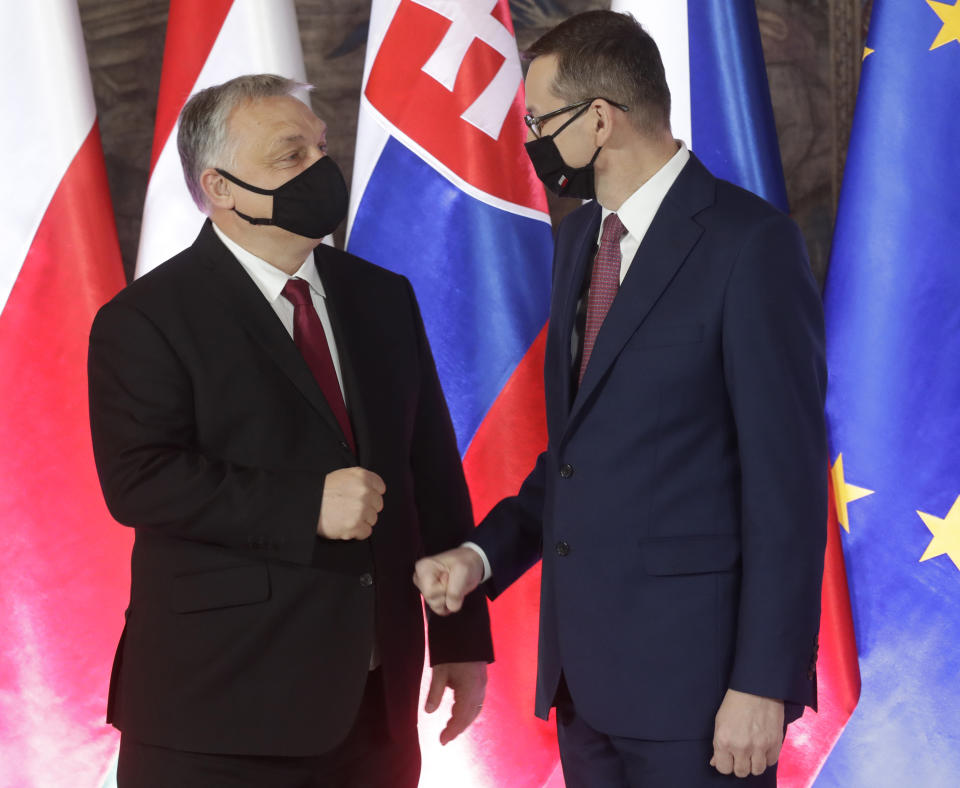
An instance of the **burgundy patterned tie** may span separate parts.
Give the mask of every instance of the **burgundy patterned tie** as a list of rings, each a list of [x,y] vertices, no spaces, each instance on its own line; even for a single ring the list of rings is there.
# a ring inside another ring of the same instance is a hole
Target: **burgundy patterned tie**
[[[594,261],[590,283],[582,356],[578,381],[581,382],[590,359],[598,333],[601,327],[619,288],[621,259],[620,240],[626,230],[616,214],[611,212],[604,221],[599,248]]]
[[[310,368],[325,398],[337,420],[352,450],[356,451],[353,433],[322,323],[312,301],[308,282],[298,278],[288,280],[282,291],[282,295],[294,305],[294,341]]]

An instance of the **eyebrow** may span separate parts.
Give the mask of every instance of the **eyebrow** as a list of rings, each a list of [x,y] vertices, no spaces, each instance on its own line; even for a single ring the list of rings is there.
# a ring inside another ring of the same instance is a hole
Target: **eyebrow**
[[[291,144],[303,144],[307,139],[301,134],[294,134],[279,139],[271,143],[268,149],[270,153],[276,152],[283,148],[284,148]]]

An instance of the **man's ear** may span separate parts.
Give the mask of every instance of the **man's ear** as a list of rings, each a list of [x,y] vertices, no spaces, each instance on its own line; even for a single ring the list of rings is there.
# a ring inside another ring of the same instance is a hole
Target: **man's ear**
[[[235,202],[229,181],[212,168],[208,168],[200,175],[200,185],[210,205],[214,207],[230,210],[235,206]]]
[[[589,112],[595,135],[595,147],[602,147],[606,145],[612,133],[612,117],[613,109],[605,100],[599,99],[594,101],[590,108]]]

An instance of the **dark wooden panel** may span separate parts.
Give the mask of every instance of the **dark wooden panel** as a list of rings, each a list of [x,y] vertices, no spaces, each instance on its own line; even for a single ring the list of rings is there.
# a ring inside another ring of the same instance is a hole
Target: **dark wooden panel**
[[[826,267],[835,206],[862,47],[861,12],[865,0],[757,0],[758,13],[792,211],[803,229],[816,273],[822,279]],[[135,262],[143,200],[147,181],[168,4],[167,0],[79,0],[123,258],[129,274]],[[297,0],[296,5],[308,79],[316,86],[312,105],[330,126],[330,150],[350,181],[369,7],[368,0]],[[609,7],[609,0],[512,0],[513,13],[521,48],[570,13],[593,7]],[[569,201],[550,201],[555,220],[569,209]]]

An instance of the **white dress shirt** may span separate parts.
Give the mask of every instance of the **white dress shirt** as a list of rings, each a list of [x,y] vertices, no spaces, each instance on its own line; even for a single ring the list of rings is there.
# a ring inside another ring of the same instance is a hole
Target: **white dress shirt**
[[[689,151],[682,141],[678,141],[679,148],[674,156],[669,160],[649,179],[624,201],[616,212],[626,231],[620,242],[621,255],[620,276],[621,284],[664,198],[690,157]],[[599,245],[602,232],[602,223],[613,211],[603,208],[601,215],[601,228],[597,236],[597,245]]]
[[[273,265],[251,253],[224,234],[217,225],[213,224],[214,231],[227,248],[236,258],[264,296],[281,321],[288,334],[293,338],[294,305],[281,294],[289,278],[301,278],[309,284],[312,302],[321,321],[338,381],[345,404],[346,400],[338,353],[325,301],[325,291],[311,252],[297,271],[292,277]]]
[[[677,141],[679,149],[661,168],[624,201],[616,212],[626,231],[620,242],[621,257],[620,274],[621,285],[639,248],[642,241],[667,193],[690,158],[689,152],[683,141]],[[484,551],[476,544],[468,541],[462,544],[478,553],[482,559],[484,570],[483,581],[488,580],[492,573],[489,561]],[[600,231],[597,236],[597,246],[599,246],[604,221],[613,211],[602,207]]]

